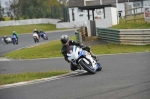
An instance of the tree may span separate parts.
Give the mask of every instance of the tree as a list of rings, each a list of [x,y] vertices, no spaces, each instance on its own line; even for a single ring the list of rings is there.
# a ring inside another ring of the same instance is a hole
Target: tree
[[[4,8],[2,8],[1,3],[0,1],[0,21],[3,21],[4,20],[3,16],[4,12]]]
[[[9,18],[11,16],[10,5],[8,1],[6,1],[5,4],[6,7],[5,8],[6,13]]]
[[[68,1],[70,0],[58,0],[62,5],[67,6],[68,6]]]
[[[59,0],[10,0],[12,1],[8,1],[7,4],[8,6],[9,4],[9,11],[7,12],[11,11],[9,12],[11,13],[6,13],[10,15],[10,14],[14,15],[12,16],[16,18],[15,19],[19,17],[26,18],[40,18],[54,16],[56,18],[57,18],[61,15],[57,12],[61,12],[63,11],[59,11],[63,5],[63,4],[60,3]],[[64,3],[67,0],[63,0]]]

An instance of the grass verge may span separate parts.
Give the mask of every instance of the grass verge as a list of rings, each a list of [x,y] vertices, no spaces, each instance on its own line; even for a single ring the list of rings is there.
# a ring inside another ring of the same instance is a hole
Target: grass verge
[[[123,53],[138,52],[149,52],[150,50],[150,45],[141,45],[143,46],[135,45],[125,45],[113,44],[109,43],[107,44],[103,44],[99,45],[91,46],[91,51],[95,54],[112,54]]]
[[[32,33],[34,29],[40,30],[41,29],[44,31],[51,31],[55,30],[59,30],[61,29],[57,29],[56,26],[57,25],[49,24],[34,24],[32,25],[26,25],[14,26],[10,26],[0,27],[0,32],[1,30],[0,35],[0,36],[7,35],[11,35],[13,30],[14,31],[15,31],[19,34],[28,33]]]
[[[5,54],[3,55],[8,58],[21,59],[27,59],[44,58],[49,58],[58,57],[62,57],[61,51],[59,50],[61,50],[61,46],[62,46],[59,40],[55,40],[57,41],[54,41],[38,46],[30,48],[26,48],[12,52]],[[125,45],[115,44],[107,43],[105,44],[100,44],[92,46],[91,47],[91,51],[95,54],[114,54],[121,53],[138,52],[146,52],[150,51],[150,45],[140,45],[142,46],[134,45]]]
[[[126,21],[125,23],[125,18],[119,20],[119,24],[115,25],[114,25],[111,27],[109,28],[118,29],[149,29],[150,27],[150,22],[146,22],[144,19],[144,17],[143,15],[139,15],[141,16],[137,16],[137,18],[143,18],[143,19],[138,20],[134,21],[135,20]],[[129,19],[133,19],[131,16]]]
[[[60,41],[56,40],[57,41],[49,42],[48,43],[33,47],[29,48],[24,48],[20,50],[18,50],[5,54],[3,55],[8,58],[21,59],[28,59],[43,58],[47,58],[58,57],[62,57],[61,53],[60,49],[61,51],[61,45]]]
[[[0,75],[0,85],[9,84],[20,82],[24,81],[28,81],[36,79],[46,78],[49,77],[56,76],[64,74],[69,73],[69,71],[50,71],[48,72],[30,72],[18,74],[4,74]]]

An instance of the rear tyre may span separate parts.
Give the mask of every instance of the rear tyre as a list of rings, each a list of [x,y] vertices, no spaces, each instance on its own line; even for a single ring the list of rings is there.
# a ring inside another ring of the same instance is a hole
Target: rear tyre
[[[3,41],[7,44],[9,43],[7,41]]]
[[[18,44],[18,38],[16,41],[16,44]]]
[[[36,43],[36,40],[33,41]]]
[[[97,71],[93,69],[95,68],[92,68],[91,64],[87,64],[82,58],[79,62],[80,65],[87,71],[92,74],[95,74],[96,72]]]
[[[36,39],[34,37],[34,41],[36,44]]]
[[[37,42],[39,42],[39,39],[37,39]]]
[[[48,36],[46,36],[45,39],[48,40]]]

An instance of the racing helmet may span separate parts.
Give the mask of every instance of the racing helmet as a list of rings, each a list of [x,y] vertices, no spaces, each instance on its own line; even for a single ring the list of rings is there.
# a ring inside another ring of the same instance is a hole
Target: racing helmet
[[[60,39],[61,43],[65,45],[69,40],[69,37],[66,35],[62,35]]]
[[[15,35],[15,31],[14,30],[12,34]]]
[[[41,28],[40,31],[41,32],[43,32]]]

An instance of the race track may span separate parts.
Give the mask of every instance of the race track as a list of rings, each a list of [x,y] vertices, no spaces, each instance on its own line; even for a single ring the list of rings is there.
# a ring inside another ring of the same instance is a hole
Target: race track
[[[7,88],[3,87],[0,88],[0,99],[148,99],[150,98],[149,93],[150,95],[150,52],[147,52],[143,53],[131,53],[127,54],[109,55],[105,55],[97,56],[100,60],[103,67],[103,70],[93,75],[86,73],[82,73],[78,74],[78,72],[74,73],[77,75],[73,75],[66,77],[58,79],[45,81],[41,82],[37,82],[30,84],[19,86],[11,86]],[[69,63],[65,62],[63,58],[58,58],[56,59],[52,59],[30,60],[22,60],[4,61],[0,61],[0,72],[1,74],[6,73],[18,73],[30,71],[37,71],[60,70],[69,70]],[[54,36],[51,35],[53,40],[60,37],[61,33],[57,33],[60,35]],[[29,44],[28,43],[33,42],[29,41],[25,46]],[[2,54],[6,51],[3,49]],[[11,50],[13,50],[12,47]]]

